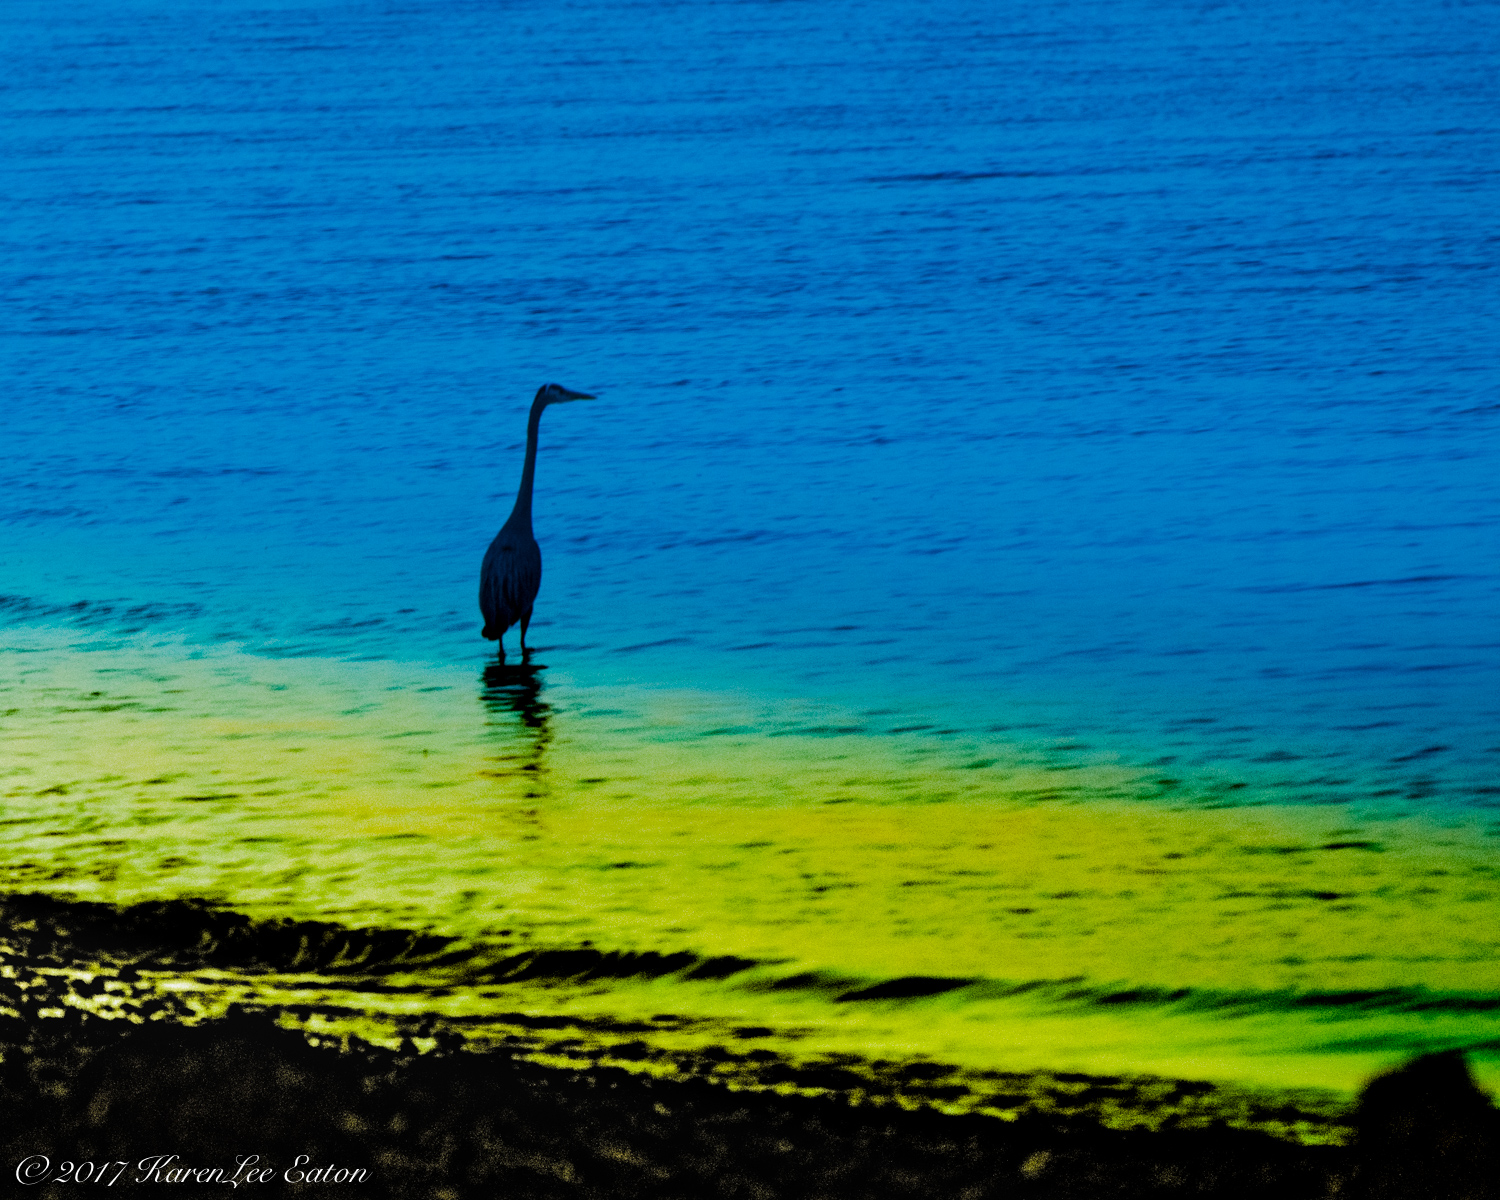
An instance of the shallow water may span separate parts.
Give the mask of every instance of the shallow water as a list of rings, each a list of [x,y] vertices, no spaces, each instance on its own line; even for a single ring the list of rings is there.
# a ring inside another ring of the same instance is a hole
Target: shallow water
[[[752,1027],[789,1056],[930,1059],[967,1070],[1140,1072],[1347,1093],[1371,1070],[1427,1048],[1494,1050],[1496,736],[1496,371],[1484,320],[1495,299],[1496,9],[1267,4],[1255,7],[700,4],[691,6],[184,5],[8,5],[3,261],[10,295],[0,523],[6,887],[111,901],[199,897],[257,916],[439,932],[492,963],[525,950],[732,957],[753,965],[712,980],[678,971],[480,985],[424,975],[404,1002],[472,1021],[501,1011],[700,1020],[702,1045]],[[479,554],[511,505],[529,394],[549,377],[602,396],[544,419],[535,522],[547,565],[533,636],[542,670],[487,675],[474,594]],[[932,992],[839,1000],[915,978],[954,984]]]
[[[1339,1103],[1380,1067],[1414,1052],[1465,1047],[1490,1076],[1500,1007],[1495,910],[1500,887],[1491,826],[1468,815],[1398,815],[1383,803],[1250,807],[1164,797],[1158,780],[1118,766],[1049,766],[993,741],[984,759],[961,737],[858,734],[746,696],[595,685],[537,670],[269,658],[236,651],[123,643],[80,653],[61,630],[14,631],[4,692],[9,766],[3,843],[9,888],[126,905],[185,896],[312,931],[252,965],[174,959],[171,925],[146,976],[201,1017],[235,1003],[284,1010],[318,1032],[398,1041],[412,1030],[512,1042],[547,1061],[615,1060],[670,1073],[713,1053],[716,1072],[750,1086],[835,1068],[842,1087],[882,1094],[918,1066],[919,1099],[996,1112],[1071,1104],[1067,1072],[1135,1078],[1114,1123],[1153,1123],[1179,1110],[1315,1139],[1338,1135]],[[1221,1091],[1163,1108],[1141,1076],[1211,1080]],[[361,932],[321,959],[306,952],[328,921]],[[411,957],[400,931],[447,939],[441,954]],[[1299,1089],[1293,1119],[1265,1090]],[[131,1013],[136,982],[103,1006]],[[117,967],[85,962],[71,969],[113,980]]]

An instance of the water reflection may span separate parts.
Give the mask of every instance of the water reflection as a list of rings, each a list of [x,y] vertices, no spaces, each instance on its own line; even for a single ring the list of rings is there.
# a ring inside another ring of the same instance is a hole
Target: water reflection
[[[492,760],[501,763],[503,775],[518,770],[544,773],[544,754],[552,736],[549,726],[551,707],[541,698],[543,665],[524,662],[515,664],[492,663],[483,670],[480,696],[489,717],[487,726],[498,731],[509,745]]]

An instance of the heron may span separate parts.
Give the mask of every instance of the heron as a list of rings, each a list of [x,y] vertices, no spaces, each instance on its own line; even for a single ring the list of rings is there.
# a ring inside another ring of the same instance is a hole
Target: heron
[[[523,471],[513,511],[491,543],[483,559],[478,602],[485,620],[482,635],[498,642],[498,660],[505,661],[503,633],[518,622],[523,662],[528,653],[524,640],[540,585],[542,565],[540,549],[533,534],[531,516],[533,485],[541,414],[548,405],[593,399],[593,395],[572,390],[552,382],[538,389],[530,409]]]

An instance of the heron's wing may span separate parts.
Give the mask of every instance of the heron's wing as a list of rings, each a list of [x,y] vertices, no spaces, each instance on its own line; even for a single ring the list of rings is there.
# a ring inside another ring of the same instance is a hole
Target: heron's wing
[[[539,548],[534,539],[522,540],[502,533],[491,544],[482,564],[479,601],[486,623],[486,636],[496,637],[530,611],[539,589],[541,577],[541,558]]]

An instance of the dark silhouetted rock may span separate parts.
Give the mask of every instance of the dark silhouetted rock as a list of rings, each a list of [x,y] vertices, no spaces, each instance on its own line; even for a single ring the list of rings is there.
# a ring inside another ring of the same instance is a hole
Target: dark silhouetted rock
[[[1355,1115],[1357,1168],[1353,1195],[1361,1200],[1490,1200],[1500,1196],[1496,1175],[1500,1175],[1500,1113],[1472,1079],[1462,1054],[1452,1052],[1419,1057],[1397,1070],[1378,1077],[1366,1087]]]

